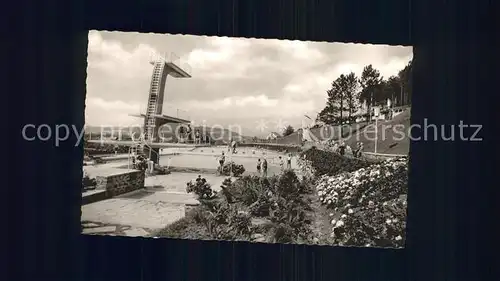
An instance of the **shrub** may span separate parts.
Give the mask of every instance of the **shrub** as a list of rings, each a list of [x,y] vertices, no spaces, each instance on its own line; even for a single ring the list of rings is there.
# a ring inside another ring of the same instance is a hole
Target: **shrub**
[[[224,170],[220,171],[220,166],[217,170],[218,173],[225,176],[231,176],[231,170],[233,174],[233,176],[238,177],[242,175],[245,171],[245,169],[243,165],[240,165],[233,162],[229,162],[225,164],[224,163],[223,169]]]
[[[245,176],[236,181],[234,185],[234,189],[237,193],[240,201],[244,204],[248,206],[253,203],[257,201],[260,197],[264,196],[269,189],[268,187],[262,179],[256,176]]]
[[[306,185],[302,182],[301,182],[293,170],[285,170],[282,174],[278,179],[276,186],[275,192],[280,196],[286,199],[292,199],[307,193],[309,191]]]
[[[280,176],[265,178],[254,176],[244,176],[233,182],[229,179],[224,180],[219,193],[213,192],[208,183],[201,177],[188,183],[188,191],[198,195],[201,205],[193,213],[193,221],[203,226],[211,239],[237,240],[249,240],[254,232],[258,230],[258,234],[265,233],[270,234],[274,242],[285,243],[306,240],[309,234],[309,226],[310,222],[309,213],[311,209],[306,198],[307,189],[293,171],[287,171]],[[264,218],[265,224],[257,226],[252,225],[251,216]]]
[[[233,184],[230,178],[228,178],[224,180],[221,186],[221,194],[226,201],[231,204],[236,202],[236,198],[232,191],[233,187]]]
[[[201,208],[196,215],[196,222],[204,224],[211,238],[215,239],[232,240],[241,240],[239,239],[247,240],[250,238],[252,229],[251,226],[251,217],[246,213],[238,211],[236,206],[230,204],[223,200],[210,201],[210,204],[203,204]]]
[[[254,201],[249,205],[249,209],[251,214],[257,217],[264,217],[269,216],[271,211],[272,205],[275,200],[275,196],[264,184],[264,182],[262,182],[259,187],[259,188],[254,191],[256,196]]]
[[[300,240],[306,240],[310,232],[309,224],[311,223],[311,219],[309,217],[308,211],[311,211],[308,202],[301,196],[292,200],[287,200],[282,197],[274,197],[272,201],[269,219],[273,224],[273,233],[275,242],[280,243],[288,243]]]
[[[279,176],[274,176],[266,180],[261,181],[262,186],[267,190],[256,202],[257,207],[254,207],[254,213],[258,210],[266,210],[267,215],[272,224],[270,228],[275,242],[280,243],[286,243],[295,242],[303,240],[307,240],[310,232],[310,226],[311,220],[308,212],[312,211],[310,204],[306,197],[308,189],[305,187],[303,182],[301,182],[293,171],[286,171]]]
[[[199,211],[198,209],[193,209],[186,214],[186,216],[171,224],[154,234],[154,236],[163,237],[175,238],[182,239],[206,239],[209,235],[205,226],[198,221],[197,218]]]
[[[317,149],[314,147],[302,153],[302,166],[306,163],[311,166],[310,167],[315,176],[328,175],[335,175],[339,174],[343,172],[351,172],[363,168],[370,166],[372,163],[362,159],[356,159],[345,157],[333,152],[325,151]],[[304,160],[304,155],[305,157],[305,163]]]
[[[186,189],[187,193],[192,193],[196,194],[199,199],[212,199],[216,196],[216,192],[212,189],[210,185],[206,180],[207,179],[200,177],[202,176],[198,176],[198,177],[195,181],[191,181],[187,183],[187,187]]]

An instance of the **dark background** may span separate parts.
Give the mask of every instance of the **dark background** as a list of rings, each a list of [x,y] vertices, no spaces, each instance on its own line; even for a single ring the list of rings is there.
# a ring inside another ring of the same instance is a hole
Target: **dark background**
[[[495,182],[490,182],[495,165],[490,165],[494,146],[489,138],[495,118],[488,118],[493,106],[493,86],[496,80],[491,55],[499,44],[493,40],[492,9],[486,1],[468,4],[434,0],[408,1],[255,0],[251,1],[158,0],[140,1],[55,0],[31,2],[18,1],[7,4],[9,13],[2,17],[5,34],[3,41],[3,90],[7,99],[5,114],[9,131],[3,141],[4,154],[9,156],[3,171],[7,180],[2,203],[6,216],[1,231],[7,234],[1,251],[7,257],[0,267],[7,270],[7,280],[197,280],[361,280],[493,280],[493,253],[486,250],[496,241],[491,226],[495,225],[491,208]],[[414,78],[412,122],[421,123],[424,117],[437,124],[457,124],[461,119],[466,123],[483,125],[481,143],[446,142],[411,143],[410,185],[407,246],[402,250],[213,242],[86,236],[80,235],[80,190],[83,147],[73,147],[73,139],[56,148],[52,143],[22,141],[20,130],[24,124],[84,124],[87,33],[89,29],[308,40],[317,41],[371,43],[414,46]]]

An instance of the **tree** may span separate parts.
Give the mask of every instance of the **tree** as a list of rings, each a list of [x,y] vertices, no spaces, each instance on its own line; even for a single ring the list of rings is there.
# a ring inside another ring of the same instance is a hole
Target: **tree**
[[[369,121],[371,121],[371,110],[375,101],[380,101],[382,90],[383,80],[380,75],[380,72],[371,65],[369,65],[364,67],[360,80],[361,90],[359,97],[360,101],[367,101],[369,117]]]
[[[350,122],[352,115],[355,111],[357,107],[358,94],[357,89],[358,91],[358,79],[355,74],[352,72],[344,76],[343,74],[339,77],[338,81],[340,88],[339,90],[343,93],[341,95],[346,103],[345,108],[348,112],[348,119]],[[341,103],[342,110],[343,108]]]
[[[404,69],[403,69],[398,73],[398,77],[400,81],[401,87],[402,87],[400,101],[401,99],[401,105],[407,104],[411,104],[412,90],[412,60],[410,60]]]
[[[294,128],[290,125],[289,125],[285,127],[283,131],[283,137],[290,135],[295,132]]]
[[[401,92],[401,84],[400,80],[398,76],[392,76],[387,79],[387,81],[384,81],[384,95],[386,99],[390,99],[393,104],[396,100],[400,100],[396,97],[399,97]]]
[[[327,92],[328,97],[327,98],[327,102],[325,107],[318,115],[317,121],[318,120],[331,125],[343,121],[344,101],[345,97],[342,91],[341,86],[341,76],[332,82],[331,87]]]
[[[358,93],[358,80],[355,74],[352,72],[346,75],[342,74],[337,79],[332,82],[331,87],[327,92],[328,95],[326,107],[318,114],[317,120],[328,124],[341,123],[345,120],[344,112],[347,111],[349,120],[351,120],[353,114],[357,107]]]
[[[336,110],[332,105],[327,102],[326,106],[324,107],[322,111],[319,112],[317,117],[316,120],[322,122],[326,124],[330,124],[330,125],[335,123],[336,119],[334,115],[334,112],[336,112]]]

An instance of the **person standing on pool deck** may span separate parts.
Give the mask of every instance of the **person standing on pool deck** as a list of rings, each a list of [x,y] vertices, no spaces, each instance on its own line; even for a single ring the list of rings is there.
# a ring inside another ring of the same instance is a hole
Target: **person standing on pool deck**
[[[265,177],[267,177],[267,170],[268,166],[267,164],[267,160],[264,158],[262,165],[262,170],[264,178]]]
[[[231,145],[232,149],[232,153],[235,154],[236,152],[236,142],[233,138]]]
[[[221,155],[219,158],[219,163],[220,173],[222,176],[223,172],[223,168],[225,160],[225,156],[223,151]]]
[[[358,156],[359,149],[360,147],[360,142],[357,142],[356,145],[356,149],[353,150],[353,157],[357,158]]]
[[[287,169],[291,170],[291,167],[292,155],[293,154],[289,153],[287,159]]]
[[[261,168],[262,162],[261,164],[261,159],[259,158],[257,162],[257,171],[260,176],[261,173]]]
[[[360,158],[362,155],[364,146],[362,142],[359,142],[357,151],[356,156],[358,158]]]
[[[198,129],[195,131],[195,144],[199,144],[201,143],[200,138],[200,133]]]
[[[281,156],[277,157],[279,158],[279,163],[281,171],[284,171],[284,164],[283,160]]]
[[[345,156],[346,146],[344,141],[343,141],[341,141],[338,149],[338,153],[343,156],[344,154]]]
[[[333,147],[332,148],[333,152],[337,153],[338,151],[339,146],[337,142],[334,142]]]

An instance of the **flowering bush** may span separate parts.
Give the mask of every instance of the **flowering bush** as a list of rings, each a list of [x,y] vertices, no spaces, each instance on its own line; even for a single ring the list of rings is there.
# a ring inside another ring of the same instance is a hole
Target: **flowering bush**
[[[332,208],[342,209],[348,205],[359,204],[376,199],[379,201],[389,200],[403,193],[407,194],[407,163],[406,159],[398,159],[394,160],[388,160],[378,164],[374,164],[366,168],[362,168],[353,172],[345,172],[335,176],[329,176],[325,175],[320,178],[316,187],[317,192],[322,202]]]
[[[206,180],[207,179],[200,177],[202,176],[198,176],[198,177],[195,181],[191,181],[187,183],[187,187],[186,189],[187,193],[195,193],[198,197],[200,199],[212,199],[216,196],[216,192],[212,189],[210,185]]]
[[[242,175],[245,171],[245,169],[243,165],[240,165],[233,162],[229,162],[225,164],[224,165],[222,170],[221,172],[220,167],[218,167],[217,172],[222,175],[227,176],[231,176],[231,171],[233,174],[233,176],[238,177]]]
[[[365,168],[361,168],[353,172],[345,172],[335,176],[323,176],[317,181],[316,191],[322,203],[332,210],[332,235],[339,244],[397,247],[403,246],[406,215],[406,201],[408,174],[407,158],[398,158],[371,165]]]
[[[366,246],[393,247],[397,248],[404,247],[406,222],[406,198],[398,198],[380,203],[374,203],[360,207],[355,211],[348,212],[331,221],[332,227],[332,237],[336,244],[355,246]]]

